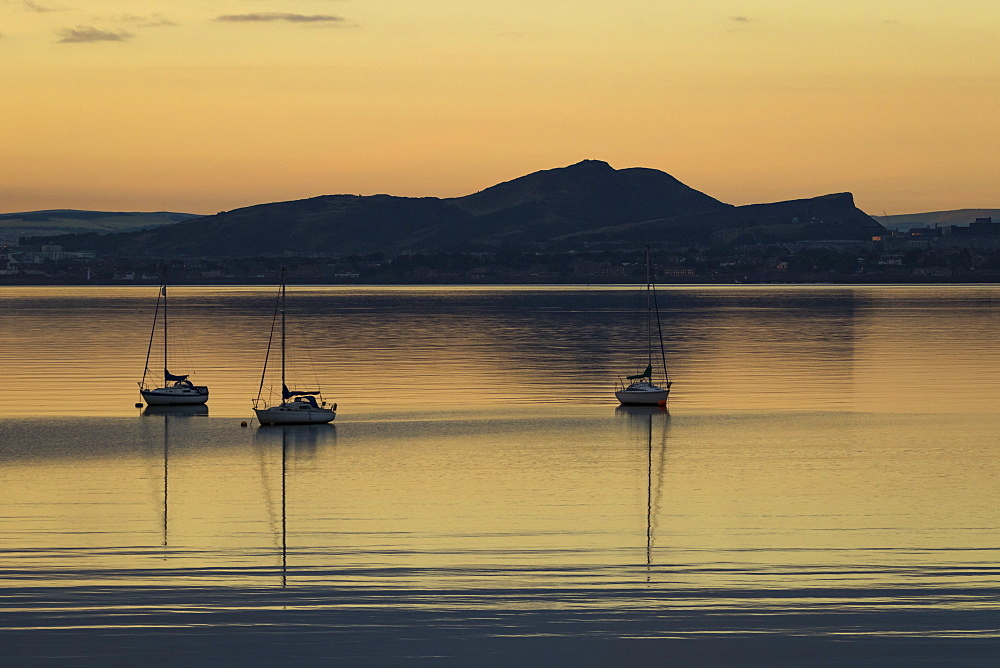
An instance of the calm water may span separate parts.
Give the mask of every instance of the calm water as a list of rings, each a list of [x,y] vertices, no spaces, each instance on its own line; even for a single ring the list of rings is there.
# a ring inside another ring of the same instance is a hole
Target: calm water
[[[5,661],[57,664],[156,663],[542,664],[995,665],[1000,651],[1000,465],[995,454],[1000,438],[1000,287],[806,287],[668,287],[659,293],[674,386],[668,411],[618,408],[612,393],[617,374],[637,371],[633,288],[291,288],[292,337],[309,348],[294,368],[340,406],[335,427],[244,428],[260,377],[275,294],[262,288],[172,288],[172,369],[211,387],[207,412],[135,409],[157,288],[0,288],[0,647]]]

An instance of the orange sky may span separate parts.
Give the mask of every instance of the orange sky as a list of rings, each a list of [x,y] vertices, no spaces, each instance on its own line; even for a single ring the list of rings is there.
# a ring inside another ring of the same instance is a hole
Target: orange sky
[[[257,203],[335,193],[458,196],[531,172],[595,158],[616,166],[657,168],[722,201],[740,205],[851,190],[859,206],[871,214],[1000,207],[1000,3],[996,0],[596,0],[585,3],[555,0],[175,0],[162,6],[125,0],[0,0],[0,212],[61,208],[209,213]]]

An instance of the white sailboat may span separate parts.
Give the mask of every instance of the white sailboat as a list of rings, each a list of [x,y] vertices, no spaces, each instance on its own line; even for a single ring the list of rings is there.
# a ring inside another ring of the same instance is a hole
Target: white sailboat
[[[328,407],[323,398],[320,390],[310,391],[290,390],[287,385],[286,372],[286,319],[285,300],[286,292],[284,267],[282,268],[278,298],[266,355],[257,398],[253,401],[254,411],[261,425],[306,424],[328,423],[334,420],[336,415],[336,403]],[[281,381],[280,402],[272,405],[263,396],[271,347],[274,336],[275,325],[280,313],[280,353]]]
[[[650,251],[647,245],[645,256],[646,288],[646,367],[640,373],[619,378],[619,387],[614,394],[622,405],[661,405],[666,402],[672,383],[669,379],[663,348],[662,332],[651,269]],[[658,345],[663,372],[663,380],[661,384],[656,384],[653,379],[654,350]],[[653,336],[655,323],[656,340]]]
[[[184,405],[203,404],[207,402],[209,395],[208,386],[194,385],[189,379],[189,374],[180,375],[172,374],[168,369],[168,322],[166,278],[164,273],[160,286],[147,353],[143,377],[139,383],[140,395],[147,405]],[[161,386],[156,387],[150,367],[150,360],[161,310],[162,316],[163,378]]]

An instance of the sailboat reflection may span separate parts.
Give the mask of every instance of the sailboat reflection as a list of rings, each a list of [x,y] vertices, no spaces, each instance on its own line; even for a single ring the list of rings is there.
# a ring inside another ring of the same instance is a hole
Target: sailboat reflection
[[[329,424],[302,424],[300,425],[263,425],[259,427],[254,437],[255,444],[263,446],[265,453],[280,448],[280,541],[281,563],[281,585],[283,589],[287,584],[287,473],[289,457],[307,459],[313,456],[320,446],[333,446],[336,442],[336,426]],[[267,489],[266,471],[262,470]]]
[[[209,413],[209,407],[203,403],[197,405],[154,405],[146,406],[142,412],[142,416],[188,417],[199,416],[207,416]]]
[[[162,484],[163,494],[162,517],[162,545],[166,548],[168,540],[168,504],[169,482],[169,457],[171,422],[177,419],[184,419],[197,416],[207,416],[209,411],[208,406],[204,404],[194,405],[147,405],[141,413],[142,417],[150,417],[163,416],[163,467]]]
[[[669,411],[663,407],[651,406],[621,405],[616,408],[616,416],[623,417],[628,420],[629,427],[645,435],[647,458],[647,496],[646,519],[646,556],[647,580],[652,563],[652,554],[654,546],[655,534],[662,498],[667,438],[670,416]],[[658,447],[654,450],[654,426],[658,427],[660,435]]]

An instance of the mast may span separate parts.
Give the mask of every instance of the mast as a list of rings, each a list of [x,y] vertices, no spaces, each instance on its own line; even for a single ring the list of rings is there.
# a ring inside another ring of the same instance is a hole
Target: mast
[[[653,302],[651,288],[650,261],[650,248],[647,244],[646,248],[645,267],[646,289],[647,313],[647,364],[651,366],[652,358],[652,316]]]
[[[286,322],[285,299],[286,286],[285,285],[285,268],[281,267],[281,274],[280,310],[281,316],[281,378],[282,390],[283,396],[286,385],[286,364],[285,360],[286,344]],[[281,398],[284,400],[284,396]]]
[[[282,344],[284,344],[284,308],[283,299],[284,277],[284,268],[282,266],[279,281],[279,291],[275,302],[269,334],[267,347],[257,397],[254,401],[255,410],[261,400],[267,376],[268,368],[273,368],[270,364],[273,342],[279,311],[281,312],[282,318]],[[282,383],[284,386],[284,352],[282,349]],[[282,400],[285,399],[282,392]]]
[[[153,343],[155,338],[155,330],[158,318],[161,294],[158,294],[158,298],[156,304],[154,312],[154,316],[148,344],[143,375],[140,385],[141,390],[146,388],[146,378],[150,373],[149,366]]]
[[[166,268],[164,267],[161,277],[161,294],[163,298],[164,325],[163,330],[163,359],[164,381],[164,386],[167,386],[167,375],[168,371],[167,356],[168,350],[167,345],[168,339],[167,332],[168,328],[166,278]]]
[[[668,389],[670,385],[669,376],[665,359],[665,355],[663,343],[662,328],[655,291],[655,284],[651,280],[649,284],[652,294],[652,300],[655,311],[658,338],[664,375],[664,380]],[[647,264],[650,264],[649,256],[647,254]],[[648,254],[648,246],[647,251]]]

